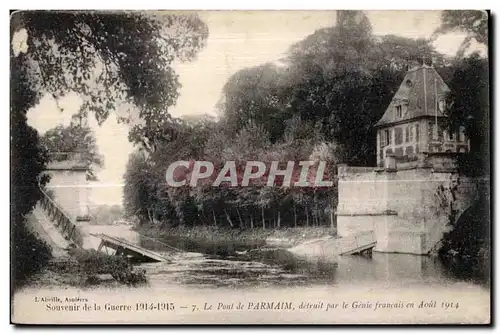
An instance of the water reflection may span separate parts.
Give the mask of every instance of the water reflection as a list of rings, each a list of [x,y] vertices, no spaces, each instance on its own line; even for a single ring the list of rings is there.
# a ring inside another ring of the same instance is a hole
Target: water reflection
[[[398,254],[374,253],[372,257],[357,256],[335,257],[337,256],[309,258],[298,256],[284,249],[248,249],[233,252],[229,255],[207,255],[197,251],[197,244],[190,240],[189,247],[190,252],[178,252],[160,243],[153,242],[149,239],[143,239],[129,227],[111,226],[91,227],[91,233],[103,233],[123,238],[159,252],[172,259],[173,263],[149,263],[140,265],[146,270],[151,287],[173,284],[219,287],[226,286],[232,287],[259,286],[335,285],[362,285],[366,287],[406,287],[418,285],[446,285],[459,281],[446,271],[438,260],[432,257]],[[181,240],[173,246],[179,247],[187,240]],[[205,245],[199,245],[202,251]]]

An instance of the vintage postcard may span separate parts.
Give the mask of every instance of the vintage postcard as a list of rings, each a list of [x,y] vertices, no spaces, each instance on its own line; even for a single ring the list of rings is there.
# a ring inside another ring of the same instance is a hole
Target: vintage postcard
[[[329,10],[319,11],[19,11],[11,13],[10,44],[11,229],[11,323],[20,324],[491,324],[490,143],[489,12],[484,10],[394,11]]]

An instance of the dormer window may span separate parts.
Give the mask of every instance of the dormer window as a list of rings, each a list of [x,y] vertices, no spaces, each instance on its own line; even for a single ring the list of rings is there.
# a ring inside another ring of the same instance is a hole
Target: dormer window
[[[396,112],[397,118],[402,118],[402,107],[401,105],[397,105],[396,108]]]

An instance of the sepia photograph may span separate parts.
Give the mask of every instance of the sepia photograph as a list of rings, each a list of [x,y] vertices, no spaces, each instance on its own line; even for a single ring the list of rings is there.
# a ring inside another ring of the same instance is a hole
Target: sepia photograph
[[[17,325],[96,325],[101,324],[186,325],[203,324],[236,325],[357,325],[492,324],[491,213],[490,11],[486,10],[60,10],[23,10],[10,12],[10,322]]]

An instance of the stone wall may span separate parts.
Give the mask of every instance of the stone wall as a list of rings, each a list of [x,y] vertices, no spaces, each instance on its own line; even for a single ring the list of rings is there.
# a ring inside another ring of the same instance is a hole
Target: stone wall
[[[476,181],[459,175],[450,163],[451,156],[433,155],[417,162],[413,166],[407,165],[402,168],[373,168],[369,169],[344,166],[340,166],[338,170],[339,178],[339,201],[337,211],[337,226],[339,235],[343,236],[369,230],[374,230],[377,237],[376,251],[421,254],[426,254],[435,248],[446,231],[450,228],[449,221],[449,203],[451,199],[450,187],[456,184],[454,207],[458,213],[457,218],[472,202],[476,195]],[[440,186],[444,187],[443,191],[439,191]]]
[[[50,190],[54,194],[54,198],[57,204],[75,221],[79,217],[85,217],[88,213],[89,191],[87,177],[87,169],[70,160],[65,161],[58,161],[49,163],[45,172],[51,176],[50,182],[46,185],[46,189]]]

